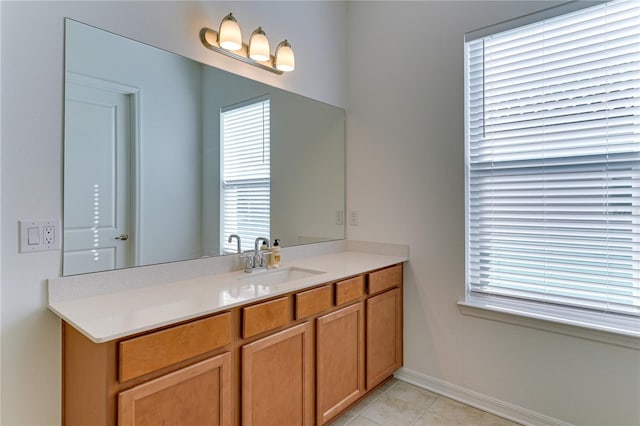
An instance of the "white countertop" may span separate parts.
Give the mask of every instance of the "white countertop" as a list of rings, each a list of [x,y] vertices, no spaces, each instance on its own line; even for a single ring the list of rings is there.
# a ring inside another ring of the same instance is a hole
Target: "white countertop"
[[[281,268],[295,267],[324,272],[304,278],[270,286],[253,284],[241,279],[252,275],[239,271],[209,275],[183,280],[129,289],[118,289],[100,294],[54,300],[50,295],[49,308],[95,343],[100,343],[224,310],[237,306],[321,284],[334,281],[406,261],[408,256],[394,256],[353,251],[343,251],[334,253],[296,259],[281,264]],[[270,273],[261,271],[252,274]],[[55,284],[60,287],[65,282]]]

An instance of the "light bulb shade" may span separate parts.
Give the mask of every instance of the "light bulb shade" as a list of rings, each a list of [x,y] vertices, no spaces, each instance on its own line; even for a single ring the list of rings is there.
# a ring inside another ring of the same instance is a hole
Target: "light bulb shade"
[[[277,69],[281,71],[288,72],[295,70],[295,59],[293,50],[291,46],[287,40],[283,40],[278,46],[276,50],[275,57],[275,65]]]
[[[269,61],[270,57],[270,52],[269,41],[261,27],[259,27],[252,33],[249,44],[249,57],[254,60],[259,61]]]
[[[231,51],[236,51],[242,49],[242,37],[240,28],[235,18],[231,13],[221,20],[219,31],[219,38],[218,42],[221,48]]]

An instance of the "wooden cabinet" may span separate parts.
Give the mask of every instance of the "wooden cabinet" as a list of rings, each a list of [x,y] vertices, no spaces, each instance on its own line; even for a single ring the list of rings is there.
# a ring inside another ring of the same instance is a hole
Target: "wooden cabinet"
[[[312,393],[313,381],[312,335],[310,323],[306,322],[243,346],[242,351],[242,424],[246,426],[257,425],[262,426],[313,425],[313,397]]]
[[[270,330],[276,329],[285,325],[290,321],[290,303],[288,297],[280,297],[280,298],[246,307],[242,309],[243,315],[243,325],[242,338],[248,338]]]
[[[352,278],[335,283],[335,293],[336,307],[360,299],[364,294],[365,280],[365,276],[359,276]]]
[[[229,312],[185,324],[120,342],[119,347],[119,380],[123,382],[188,359],[226,345],[231,342],[231,315]]]
[[[331,285],[326,285],[310,290],[297,293],[295,296],[296,313],[295,318],[297,320],[318,314],[331,308],[332,304],[333,294]]]
[[[399,287],[366,299],[367,318],[366,323],[366,333],[367,337],[366,344],[367,357],[366,370],[366,384],[368,391],[383,381],[396,370],[402,366],[403,335],[402,326],[402,296]]]
[[[368,294],[373,295],[388,289],[401,286],[403,279],[403,267],[401,263],[393,266],[370,273],[368,277]]]
[[[365,390],[365,348],[364,305],[362,301],[352,305],[327,314],[317,319],[316,364],[317,374],[316,378],[317,420],[318,425],[324,424],[355,402],[364,394]]]
[[[217,425],[252,426],[319,425],[327,424],[392,375],[402,364],[402,264],[389,267],[248,304],[231,308],[227,311],[99,344],[94,343],[69,324],[63,322],[63,393],[62,424],[67,425],[125,426],[134,425]]]
[[[186,425],[217,426],[227,426],[231,424],[231,376],[230,353],[223,354],[179,370],[121,392],[118,396],[118,426]]]
[[[67,323],[63,323],[62,337],[63,341],[63,393],[62,424],[75,426],[96,425],[189,424],[228,425],[232,423],[231,387],[231,315],[229,311],[134,337],[98,344],[92,342]],[[195,421],[183,422],[183,418]]]

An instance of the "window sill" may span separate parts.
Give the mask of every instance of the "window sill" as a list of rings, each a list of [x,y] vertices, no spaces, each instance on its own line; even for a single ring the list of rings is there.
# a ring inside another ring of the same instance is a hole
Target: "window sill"
[[[598,324],[587,315],[577,310],[561,308],[553,308],[534,306],[530,303],[513,301],[493,301],[482,298],[469,297],[468,299],[459,301],[458,306],[462,314],[475,317],[518,325],[527,327],[619,346],[636,350],[640,350],[640,320],[632,320],[620,325],[610,326]]]

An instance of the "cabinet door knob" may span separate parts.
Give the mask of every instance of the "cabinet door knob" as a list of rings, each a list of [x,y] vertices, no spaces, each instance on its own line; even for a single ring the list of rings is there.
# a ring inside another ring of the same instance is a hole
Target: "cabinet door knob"
[[[129,238],[128,234],[124,233],[119,236],[114,238],[117,240],[123,240],[123,241],[128,239]]]

